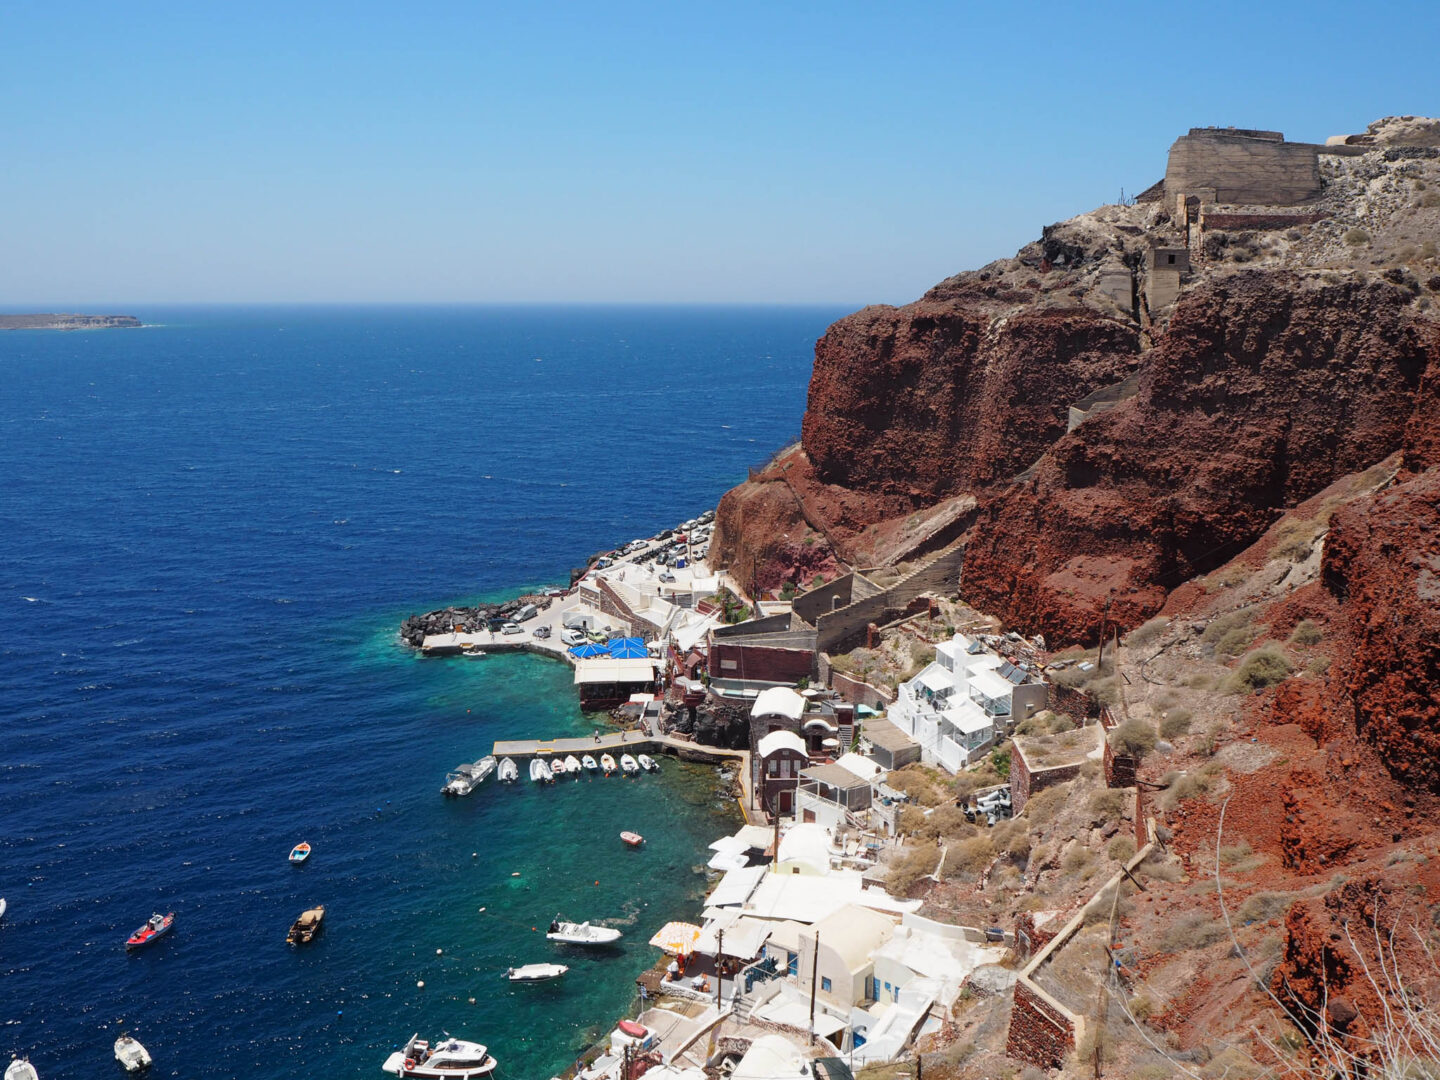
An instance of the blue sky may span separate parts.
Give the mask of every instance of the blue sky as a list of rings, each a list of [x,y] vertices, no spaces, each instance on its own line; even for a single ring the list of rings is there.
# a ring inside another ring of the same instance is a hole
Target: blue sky
[[[1162,175],[1169,144],[1190,126],[1213,124],[1283,129],[1289,139],[1322,140],[1391,113],[1440,114],[1440,4],[1217,3],[1190,9],[1153,4],[596,3],[86,4],[61,2],[0,8],[0,311],[100,301],[655,301],[904,303],[947,275],[1011,253],[1047,224],[1144,188]]]

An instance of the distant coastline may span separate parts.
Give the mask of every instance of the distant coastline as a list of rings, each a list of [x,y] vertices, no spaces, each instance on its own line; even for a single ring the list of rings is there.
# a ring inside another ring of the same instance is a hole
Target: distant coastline
[[[39,314],[0,314],[0,330],[82,330],[112,328],[135,328],[143,325],[138,318],[130,315],[92,315],[68,313],[43,313]]]

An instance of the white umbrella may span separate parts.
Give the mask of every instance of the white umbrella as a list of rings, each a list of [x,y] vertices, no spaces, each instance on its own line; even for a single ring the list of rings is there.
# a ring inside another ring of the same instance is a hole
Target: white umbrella
[[[688,922],[673,921],[666,924],[651,938],[649,944],[673,955],[684,955],[690,953],[701,932],[700,927]]]

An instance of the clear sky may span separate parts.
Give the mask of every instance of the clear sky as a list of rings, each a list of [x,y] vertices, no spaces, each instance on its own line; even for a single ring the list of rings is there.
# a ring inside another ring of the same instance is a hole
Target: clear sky
[[[0,6],[0,311],[76,306],[95,301],[524,301],[907,302],[942,277],[1011,253],[1047,224],[1144,188],[1162,176],[1169,143],[1192,125],[1280,128],[1293,140],[1322,140],[1395,112],[1440,115],[1440,3],[1226,2],[1198,5],[1074,3],[590,3],[67,3]]]

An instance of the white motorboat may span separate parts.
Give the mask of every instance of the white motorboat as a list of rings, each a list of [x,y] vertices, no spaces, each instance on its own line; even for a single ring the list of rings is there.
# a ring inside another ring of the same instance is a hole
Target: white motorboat
[[[568,774],[569,768],[565,760],[558,757],[547,762],[552,774],[553,778],[558,779],[563,776]]]
[[[0,898],[0,918],[4,918],[3,917],[7,909],[7,902],[4,898]]]
[[[641,754],[636,758],[641,769],[648,772],[652,772],[659,771],[659,765],[649,755]]]
[[[569,774],[576,776],[582,771],[582,763],[573,755],[568,755],[565,759],[564,763]]]
[[[498,781],[507,783],[517,781],[519,774],[518,766],[511,758],[505,758],[499,762],[496,773]]]
[[[622,772],[628,775],[638,774],[640,768],[635,758],[628,754],[624,754],[620,760],[620,765]]]
[[[496,761],[492,755],[488,755],[472,764],[462,764],[446,776],[446,782],[441,793],[450,796],[464,796],[469,794],[488,776],[496,770]]]
[[[567,973],[569,969],[567,965],[551,963],[537,963],[507,969],[507,978],[513,982],[534,982],[551,980],[562,976]]]
[[[461,654],[466,657],[473,658],[484,658],[487,654],[479,645],[473,644],[462,647]]]
[[[38,1073],[26,1058],[15,1057],[4,1072],[4,1080],[38,1080]]]
[[[152,1057],[139,1041],[123,1032],[114,1043],[114,1051],[116,1059],[127,1071],[132,1073],[141,1071],[152,1064]]]
[[[565,944],[588,946],[597,946],[613,944],[623,936],[620,930],[594,925],[588,922],[578,923],[562,921],[558,917],[550,924],[546,935],[547,939]]]
[[[530,767],[530,777],[532,781],[543,783],[552,783],[554,778],[548,765],[538,757],[531,760]]]
[[[616,771],[617,766],[614,758],[607,753],[603,755],[600,760],[601,767],[607,777]]]
[[[411,1037],[402,1049],[391,1054],[384,1063],[383,1070],[400,1077],[426,1078],[426,1080],[473,1080],[493,1073],[497,1064],[484,1045],[447,1036],[437,1041],[434,1046],[416,1035]]]
[[[582,757],[582,765],[584,769],[590,772],[596,771],[598,767],[596,760],[592,755],[587,754]]]

